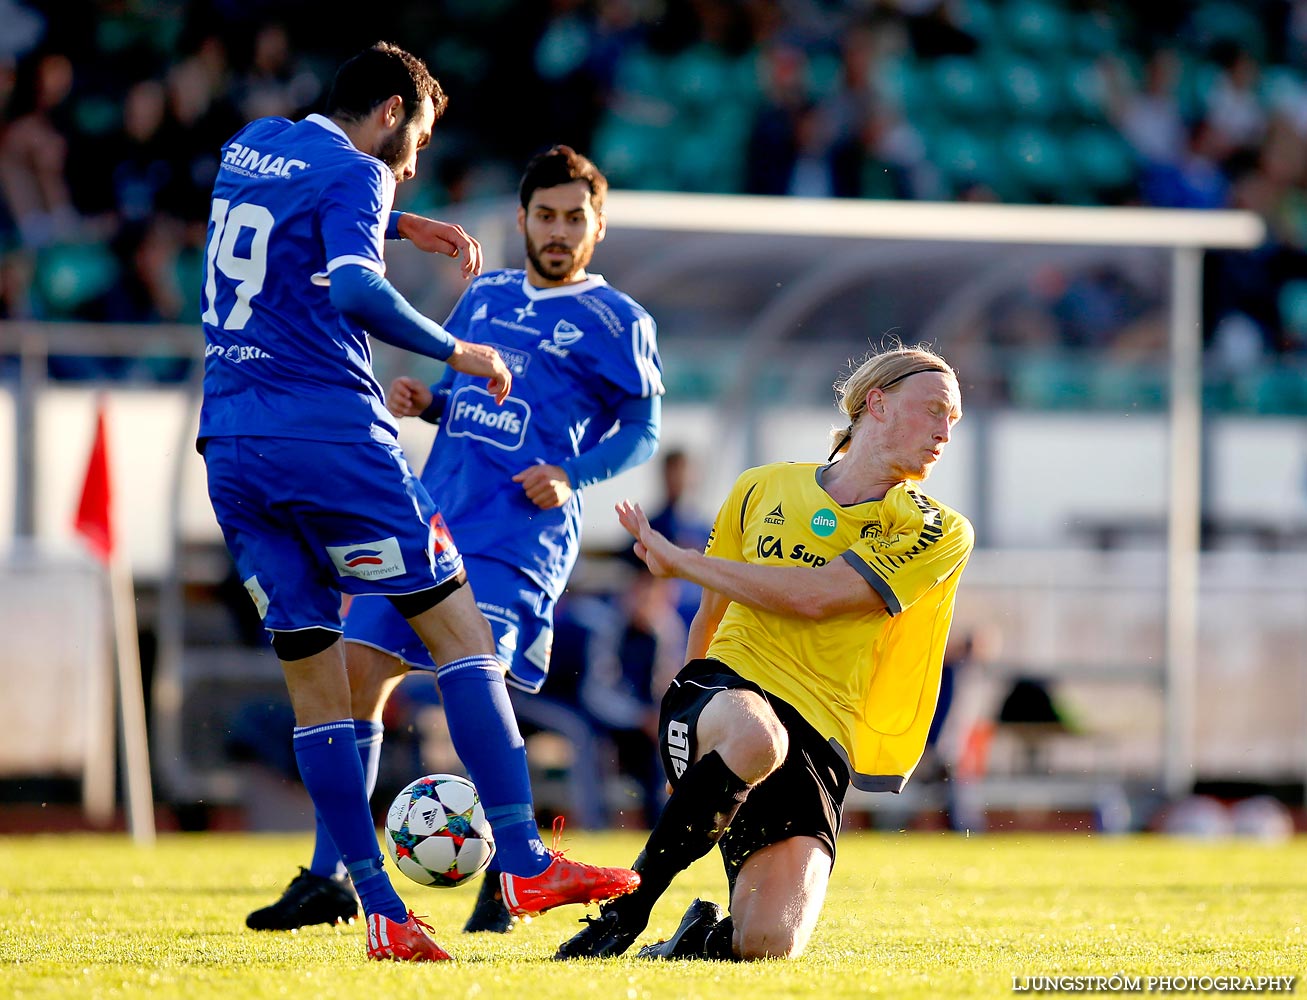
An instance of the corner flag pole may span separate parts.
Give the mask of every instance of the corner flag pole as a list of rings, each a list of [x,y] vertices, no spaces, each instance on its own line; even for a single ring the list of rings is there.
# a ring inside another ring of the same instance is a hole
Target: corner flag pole
[[[133,577],[125,548],[118,541],[119,532],[115,523],[108,453],[104,398],[97,400],[95,434],[74,527],[109,574],[110,612],[113,623],[119,713],[119,743],[123,757],[126,780],[128,831],[139,846],[153,845],[156,833],[143,696]]]

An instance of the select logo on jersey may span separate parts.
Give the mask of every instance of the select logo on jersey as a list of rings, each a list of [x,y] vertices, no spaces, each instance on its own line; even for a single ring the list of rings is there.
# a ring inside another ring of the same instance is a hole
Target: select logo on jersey
[[[492,395],[476,386],[465,386],[454,393],[450,403],[447,432],[450,437],[470,437],[509,451],[516,451],[522,446],[530,419],[530,406],[523,401],[510,396],[501,406],[496,404]]]
[[[481,303],[474,311],[470,318],[470,322],[485,320],[488,314],[488,307],[486,303]]]
[[[771,535],[759,536],[756,548],[758,559],[781,559],[799,562],[816,567],[825,565],[828,561],[826,557],[810,551],[802,543],[796,544],[786,550],[787,543],[780,537]]]
[[[487,346],[491,346],[496,349],[515,378],[524,377],[531,358],[530,354],[494,343],[487,342]]]
[[[775,525],[785,525],[785,517],[782,510],[782,506],[779,501],[776,506],[764,517],[764,523]]]
[[[813,533],[820,537],[828,537],[834,533],[838,525],[835,513],[826,507],[814,513],[810,522],[810,527]]]
[[[407,570],[396,536],[382,539],[343,546],[326,546],[327,553],[340,575],[368,580],[378,580],[402,576]]]
[[[255,575],[244,581],[244,586],[254,603],[261,620],[266,618],[270,603],[269,598]]]
[[[309,163],[299,159],[287,159],[281,156],[273,157],[269,154],[261,154],[258,150],[233,141],[226,149],[223,160],[223,166],[246,176],[278,177],[285,178],[290,176],[292,171],[309,168]]]

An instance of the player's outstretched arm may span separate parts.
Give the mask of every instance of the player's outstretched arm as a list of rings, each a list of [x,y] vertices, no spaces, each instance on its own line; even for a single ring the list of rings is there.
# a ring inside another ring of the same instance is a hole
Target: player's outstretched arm
[[[481,273],[483,265],[483,253],[479,242],[458,225],[437,220],[406,212],[399,215],[396,225],[396,230],[400,236],[425,252],[442,254],[462,261],[462,273],[465,278],[475,277]]]
[[[453,352],[444,360],[456,371],[479,377],[484,377],[488,380],[487,389],[494,397],[497,403],[502,404],[509,394],[512,382],[512,375],[497,350],[487,345],[478,344],[456,339]]]
[[[884,600],[855,570],[841,559],[819,568],[764,566],[704,555],[695,550],[678,547],[652,528],[639,505],[624,501],[615,505],[622,525],[636,540],[635,550],[656,576],[676,576],[713,590],[730,599],[754,608],[803,619],[816,620],[847,612],[880,610],[886,607]]]

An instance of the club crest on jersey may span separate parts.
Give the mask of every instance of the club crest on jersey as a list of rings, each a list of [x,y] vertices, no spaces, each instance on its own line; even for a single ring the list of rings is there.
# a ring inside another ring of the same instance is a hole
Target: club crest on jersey
[[[560,347],[565,347],[575,343],[583,337],[583,331],[569,321],[563,319],[558,321],[553,331],[553,342]]]
[[[470,437],[508,451],[515,451],[522,447],[532,411],[526,402],[510,396],[501,406],[496,404],[493,395],[477,386],[464,386],[453,394],[447,412],[447,434],[451,437]]]
[[[396,537],[391,536],[387,538],[341,546],[326,546],[326,552],[340,575],[368,580],[377,580],[402,576],[407,569]]]

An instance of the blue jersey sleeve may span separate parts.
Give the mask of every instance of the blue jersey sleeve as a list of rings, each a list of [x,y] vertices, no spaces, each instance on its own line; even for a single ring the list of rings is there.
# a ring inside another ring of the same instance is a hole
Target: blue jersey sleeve
[[[458,374],[453,368],[447,367],[441,379],[436,383],[430,386],[433,398],[431,404],[419,415],[420,419],[433,424],[440,421],[444,413],[451,395],[454,384]]]
[[[646,461],[654,454],[659,440],[661,419],[661,399],[657,396],[633,397],[626,399],[615,408],[613,415],[618,426],[617,430],[601,439],[597,445],[578,455],[564,460],[558,464],[567,474],[572,487],[579,490],[617,475]]]
[[[383,250],[395,189],[394,176],[384,164],[360,158],[335,172],[321,193],[318,208],[328,276],[344,264],[358,264],[381,275],[385,273]]]
[[[661,396],[664,392],[661,364],[656,341],[656,324],[650,315],[637,307],[625,317],[625,333],[599,359],[598,374],[627,395],[641,397]]]
[[[475,310],[475,300],[480,297],[476,294],[477,286],[473,285],[462,294],[446,319],[444,325],[453,335],[462,339],[468,339],[468,331],[471,316]]]
[[[351,262],[336,271],[330,286],[330,298],[333,306],[356,321],[376,339],[413,352],[445,361],[453,352],[456,342],[443,328],[414,309],[385,278],[364,266]]]

